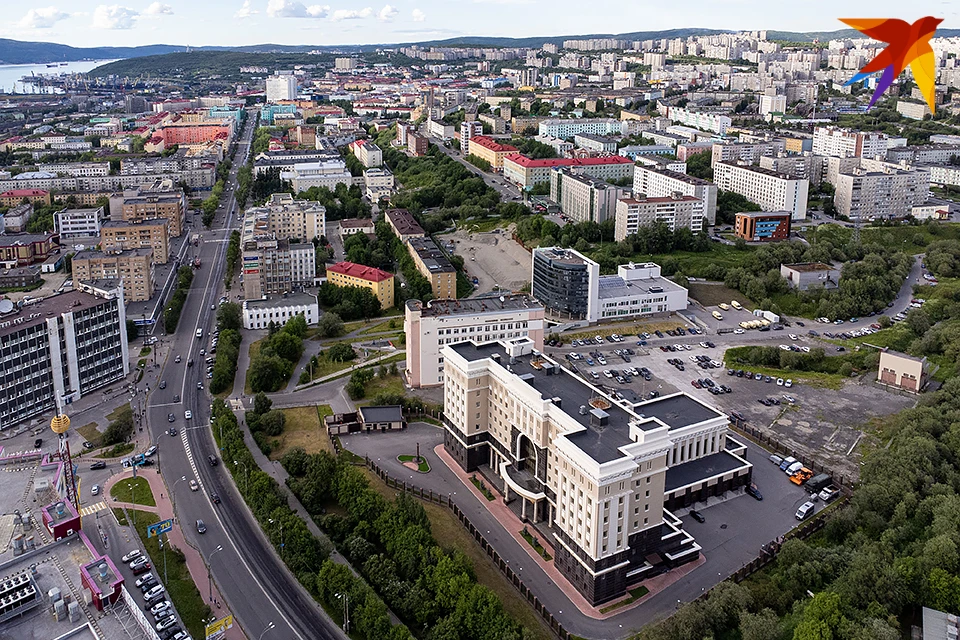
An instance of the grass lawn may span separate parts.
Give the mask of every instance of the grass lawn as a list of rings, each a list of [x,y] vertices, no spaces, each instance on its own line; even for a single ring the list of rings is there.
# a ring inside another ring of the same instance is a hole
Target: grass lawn
[[[85,440],[94,444],[95,446],[99,446],[102,435],[98,430],[96,422],[92,422],[75,429]]]
[[[108,421],[113,421],[121,417],[124,413],[128,412],[132,413],[132,409],[129,404],[122,404],[116,408],[110,413],[106,417]]]
[[[360,331],[358,335],[367,335],[377,333],[392,331],[398,329],[402,329],[403,322],[396,318],[391,318],[370,326]]]
[[[427,473],[430,471],[430,467],[428,463],[424,457],[420,462],[416,462],[416,455],[399,455],[398,460],[402,463],[410,462],[411,463],[416,463],[418,467],[418,472],[423,473]]]
[[[734,267],[744,266],[751,257],[754,247],[748,247],[743,250],[739,250],[732,246],[720,243],[711,243],[711,250],[704,252],[695,252],[679,251],[666,254],[636,254],[622,259],[621,264],[631,260],[636,263],[653,262],[661,265],[668,257],[678,260],[683,274],[689,277],[706,277],[707,268],[715,264],[728,269]],[[593,258],[596,251],[588,252],[589,257]]]
[[[281,409],[286,419],[284,430],[280,435],[272,440],[275,444],[269,456],[272,460],[280,459],[286,453],[296,447],[301,447],[309,454],[324,451],[333,452],[332,443],[323,425],[322,416],[332,415],[332,409],[327,405],[319,405]]]
[[[258,354],[262,343],[266,338],[250,343],[249,350],[249,358],[248,362],[252,362],[253,360]],[[245,372],[244,393],[248,395],[253,395],[252,389],[250,385],[249,374],[249,370]],[[242,343],[240,348],[242,349]]]
[[[864,244],[875,243],[911,254],[923,253],[927,244],[938,240],[953,239],[960,239],[960,224],[941,223],[929,228],[926,224],[915,226],[907,225],[892,227],[881,227],[865,226],[861,228],[861,237]],[[853,229],[834,224],[818,225],[816,233],[806,236],[813,243],[824,241],[843,244],[852,236]]]
[[[725,361],[725,365],[729,368],[751,370],[754,374],[759,373],[765,376],[769,375],[775,379],[780,378],[793,380],[794,384],[802,383],[815,387],[827,388],[836,390],[841,388],[845,378],[839,374],[786,370],[739,363],[729,363]],[[774,390],[789,393],[786,387],[781,387],[771,383],[770,385]]]
[[[356,359],[354,360],[340,362],[329,360],[326,355],[329,349],[333,344],[327,346],[327,349],[322,350],[318,356],[318,365],[311,369],[309,362],[306,365],[306,370],[309,374],[312,370],[312,380],[314,380],[347,369],[356,363]],[[295,371],[293,374],[299,376],[299,373]]]
[[[203,638],[205,626],[202,620],[210,618],[211,610],[188,571],[183,553],[178,550],[167,548],[165,553],[168,582],[164,584],[169,598],[173,603],[187,630],[195,638]],[[149,512],[137,511],[135,515],[137,532],[146,551],[150,557],[154,575],[162,582],[164,574],[164,552],[159,549],[158,537],[147,538],[147,526],[158,522],[158,515]]]
[[[367,384],[365,388],[365,400],[357,404],[363,405],[371,403],[374,397],[384,393],[389,394],[404,395],[406,390],[403,384],[401,376],[397,375],[384,378],[376,377]],[[379,364],[373,366],[374,371],[378,370]],[[389,367],[390,365],[383,365]]]
[[[457,220],[457,228],[471,232],[487,233],[510,222],[499,218],[484,218],[482,219],[473,219],[462,222]]]
[[[736,300],[750,310],[754,306],[741,292],[727,287],[721,283],[690,282],[689,293],[691,298],[696,300],[706,307],[711,307],[723,303],[729,305],[732,300]]]
[[[599,610],[602,613],[607,613],[621,607],[631,604],[646,595],[649,591],[647,587],[641,585],[638,587],[628,591],[630,597],[603,608]]]
[[[110,448],[95,456],[97,458],[109,459],[121,457],[131,452],[135,449],[135,445],[132,443],[121,443]]]
[[[118,481],[111,489],[111,497],[121,502],[131,503],[140,505],[153,507],[156,506],[155,498],[147,481],[141,477]],[[134,489],[131,491],[130,486]]]
[[[493,563],[479,545],[448,508],[426,502],[422,502],[430,522],[432,535],[442,547],[461,551],[470,559],[478,582],[492,590],[500,599],[506,612],[528,631],[530,640],[551,640],[555,637],[539,616]],[[398,492],[390,488],[368,469],[364,469],[373,488],[389,499],[393,499]]]

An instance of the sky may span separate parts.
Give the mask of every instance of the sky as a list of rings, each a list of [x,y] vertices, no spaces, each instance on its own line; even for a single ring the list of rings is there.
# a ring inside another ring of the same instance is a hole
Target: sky
[[[738,30],[826,31],[844,28],[838,17],[900,18],[911,22],[928,14],[946,19],[941,28],[960,28],[960,0],[919,0],[907,3],[903,0],[684,0],[678,3],[655,0],[384,0],[371,4],[364,0],[119,0],[118,5],[89,0],[39,0],[37,6],[16,8],[12,0],[0,0],[5,19],[0,24],[0,37],[81,46],[130,46],[153,44],[238,46],[251,44],[326,45],[412,42],[464,36],[525,37],[618,33],[692,27]]]

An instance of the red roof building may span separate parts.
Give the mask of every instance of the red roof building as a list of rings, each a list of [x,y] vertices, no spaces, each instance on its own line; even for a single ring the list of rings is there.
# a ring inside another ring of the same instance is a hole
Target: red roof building
[[[382,310],[394,306],[394,277],[391,273],[369,266],[344,261],[326,268],[328,282],[337,286],[356,286],[369,289],[380,302]]]
[[[489,137],[485,136],[475,136],[470,138],[468,145],[468,153],[480,158],[490,163],[492,168],[498,170],[502,168],[503,164],[503,160],[505,156],[516,153],[518,149],[510,145],[500,143]]]
[[[16,189],[0,193],[0,206],[16,206],[22,203],[24,197],[30,202],[36,204],[51,205],[51,196],[49,192],[41,189]]]
[[[602,180],[619,180],[633,175],[634,162],[628,158],[615,155],[599,157],[533,159],[521,154],[507,154],[503,160],[503,176],[524,188],[530,188],[536,184],[549,181],[550,171],[558,167],[570,167],[574,172],[583,173]]]

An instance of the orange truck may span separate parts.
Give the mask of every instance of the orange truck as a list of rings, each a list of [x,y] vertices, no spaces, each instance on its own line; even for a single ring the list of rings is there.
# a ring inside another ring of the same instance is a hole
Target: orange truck
[[[802,485],[814,475],[812,471],[805,467],[803,467],[790,477],[790,481],[798,485]]]

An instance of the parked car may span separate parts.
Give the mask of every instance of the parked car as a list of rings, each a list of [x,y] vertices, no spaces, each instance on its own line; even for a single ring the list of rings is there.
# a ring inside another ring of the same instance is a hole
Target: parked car
[[[150,613],[154,615],[160,612],[171,608],[172,604],[169,600],[165,600],[156,604],[150,609]]]
[[[141,551],[138,549],[134,549],[120,558],[123,563],[128,563],[137,558],[141,556]]]
[[[795,515],[796,519],[801,521],[805,519],[814,513],[815,509],[815,505],[812,501],[807,501],[799,507]]]
[[[135,583],[136,587],[140,588],[145,584],[156,580],[152,573],[143,576],[138,579]]]
[[[102,461],[97,461],[92,464],[91,463],[90,469],[93,470],[102,469],[106,468],[106,462],[101,460]]]
[[[753,497],[758,501],[762,501],[763,497],[756,484],[752,483],[747,486],[745,490],[747,494]]]
[[[691,510],[689,513],[690,517],[691,517],[700,523],[704,523],[705,519],[703,515],[699,512],[695,510]]]

